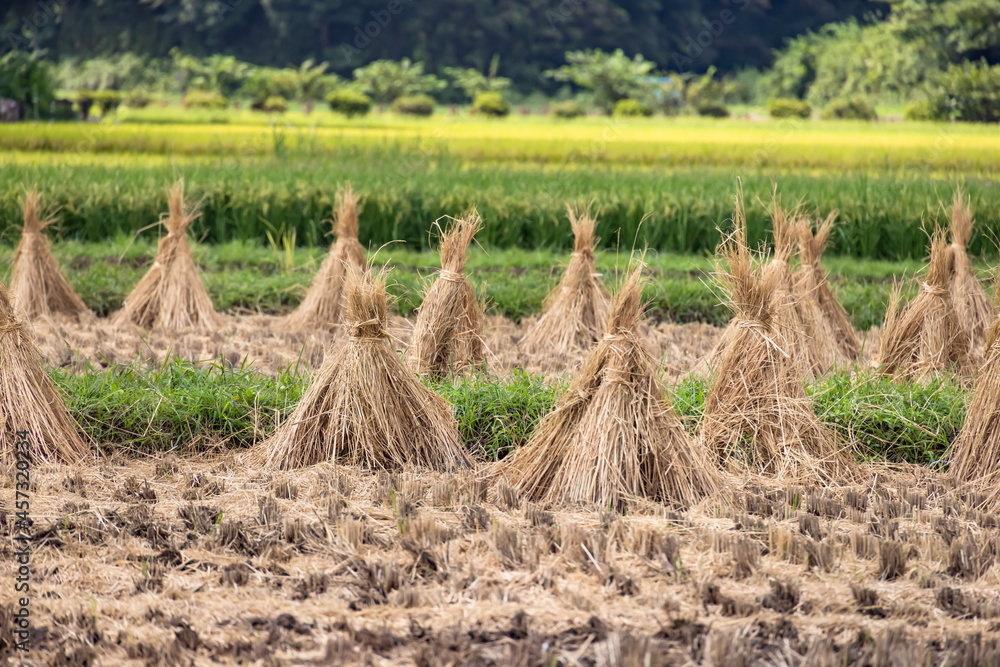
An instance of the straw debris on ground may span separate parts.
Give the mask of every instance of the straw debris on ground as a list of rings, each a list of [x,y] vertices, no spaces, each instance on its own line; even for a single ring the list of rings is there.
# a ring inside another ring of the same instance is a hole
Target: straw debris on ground
[[[499,464],[498,472],[528,499],[558,502],[593,502],[603,506],[618,507],[627,499],[646,498],[689,506],[720,489],[718,474],[688,438],[670,404],[665,387],[660,380],[658,364],[645,347],[636,330],[643,314],[641,268],[632,269],[612,303],[605,335],[590,352],[555,409],[545,417],[527,445]]]
[[[473,210],[470,214],[454,221],[443,234],[440,250],[442,267],[435,281],[428,290],[418,310],[407,358],[412,368],[420,375],[445,376],[452,372],[463,372],[481,364],[486,356],[484,337],[484,312],[471,284],[463,272],[466,263],[468,246],[482,227],[482,221],[478,213]]]
[[[22,235],[14,254],[10,286],[10,291],[16,307],[30,318],[60,314],[79,317],[89,315],[90,311],[66,279],[51,252],[50,242],[44,233],[45,228],[57,220],[55,211],[43,212],[41,193],[33,188],[25,192],[21,201],[23,220]]]
[[[271,469],[292,469],[328,461],[374,469],[397,469],[409,465],[418,465],[442,471],[470,464],[462,447],[456,421],[446,400],[426,387],[399,358],[387,334],[388,302],[384,277],[352,266],[348,268],[345,284],[350,333],[350,339],[335,351],[329,351],[313,382],[294,411],[268,440],[254,450],[250,459]]]
[[[857,466],[844,455],[833,433],[820,422],[805,391],[799,365],[789,351],[786,330],[780,323],[780,308],[788,308],[781,285],[785,273],[762,268],[747,244],[742,198],[738,196],[733,220],[735,229],[727,236],[719,248],[720,262],[718,276],[734,314],[733,333],[724,349],[705,403],[702,430],[703,445],[724,464],[745,467],[754,472],[782,478],[829,482],[854,480]]]
[[[117,325],[134,325],[148,330],[158,326],[171,331],[187,329],[202,331],[210,331],[220,327],[221,321],[202,282],[191,254],[186,233],[191,222],[201,215],[199,211],[185,202],[183,178],[167,188],[168,214],[161,220],[169,233],[159,241],[157,254],[154,263],[125,300],[122,309],[112,317]]]
[[[348,265],[362,270],[365,266],[365,250],[359,240],[359,197],[348,183],[337,195],[334,224],[336,239],[304,298],[294,312],[285,320],[287,328],[303,330],[329,329],[342,322],[345,309],[344,283]]]
[[[542,315],[525,337],[523,343],[528,349],[552,351],[563,354],[588,350],[600,338],[608,317],[610,298],[597,270],[594,250],[596,242],[595,231],[597,222],[588,210],[575,210],[571,207],[567,207],[568,216],[575,239],[573,252],[565,272],[556,289],[548,297]]]
[[[969,200],[963,198],[961,189],[957,189],[953,197],[950,222],[951,242],[948,247],[952,272],[949,290],[952,302],[960,324],[969,338],[970,352],[977,353],[981,352],[990,328],[997,316],[997,308],[984,289],[974,272],[966,250],[970,240],[973,228],[973,216]]]
[[[11,471],[19,460],[26,460],[29,466],[44,462],[76,463],[88,453],[89,447],[66,408],[62,398],[43,366],[33,339],[26,326],[15,311],[11,298],[5,287],[0,283],[0,469]],[[17,452],[22,452],[27,456],[19,457]]]
[[[963,374],[971,370],[969,335],[961,324],[951,296],[951,283],[954,255],[949,249],[943,231],[937,228],[931,238],[931,248],[926,278],[921,285],[921,290],[914,300],[901,310],[898,292],[890,301],[878,352],[872,363],[881,374],[917,378],[953,370]]]

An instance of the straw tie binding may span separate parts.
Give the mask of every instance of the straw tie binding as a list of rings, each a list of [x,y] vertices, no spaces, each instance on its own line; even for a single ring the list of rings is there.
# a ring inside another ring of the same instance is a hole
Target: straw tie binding
[[[381,327],[381,319],[373,318],[368,320],[354,324],[352,327],[352,334],[348,339],[352,342],[376,342],[385,340],[385,334]],[[360,335],[362,328],[371,326],[379,326],[378,336],[366,336]]]
[[[779,352],[785,357],[791,359],[790,355],[765,333],[766,329],[764,325],[760,322],[755,320],[741,320],[736,324],[737,328],[754,331],[760,335],[768,344]]]
[[[463,274],[458,272],[442,269],[439,275],[440,279],[451,282],[460,283],[464,282],[465,278]]]
[[[922,282],[922,290],[931,295],[943,298],[949,296],[950,292],[948,288],[946,287],[931,285],[926,282]]]
[[[22,324],[19,322],[11,322],[1,325],[0,326],[0,335],[5,335],[3,334],[18,332],[22,330]]]

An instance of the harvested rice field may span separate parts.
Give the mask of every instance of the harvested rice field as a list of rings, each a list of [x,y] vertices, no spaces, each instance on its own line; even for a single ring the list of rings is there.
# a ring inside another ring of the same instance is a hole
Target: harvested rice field
[[[19,129],[3,142],[22,151],[1,161],[0,327],[0,664],[21,665],[819,665],[997,665],[1000,661],[1000,326],[994,295],[995,188],[980,152],[944,180],[945,155],[924,164],[900,130],[888,147],[913,174],[853,172],[861,152],[839,156],[834,143],[849,130],[828,126],[819,162],[782,179],[760,169],[737,181],[725,160],[663,175],[618,144],[603,164],[566,165],[538,158],[539,138],[517,138],[481,156],[464,134],[409,181],[382,177],[381,168],[408,156],[359,129],[334,167],[315,154],[258,155],[222,170],[198,149],[151,164],[125,159],[126,139],[159,133],[124,124],[89,162],[83,150],[64,171],[55,158],[77,128]],[[538,165],[508,163],[493,183],[494,161],[529,150]],[[722,134],[706,148],[689,136],[688,152],[715,156]],[[784,143],[775,154],[788,169],[803,165]],[[199,126],[180,143],[212,135]]]

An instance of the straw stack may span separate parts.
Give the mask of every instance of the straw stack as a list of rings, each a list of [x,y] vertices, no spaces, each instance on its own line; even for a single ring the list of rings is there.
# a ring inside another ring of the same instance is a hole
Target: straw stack
[[[990,327],[997,316],[997,309],[977,278],[973,270],[966,251],[973,230],[973,219],[969,200],[963,199],[961,190],[957,188],[953,198],[950,227],[951,241],[948,249],[951,255],[952,273],[950,288],[951,299],[960,324],[969,338],[971,352],[977,353],[982,350]]]
[[[334,225],[336,239],[306,295],[298,307],[284,322],[287,328],[305,330],[330,329],[341,322],[345,310],[344,283],[348,265],[362,270],[365,266],[365,251],[359,240],[358,206],[359,198],[348,183],[337,195]]]
[[[375,469],[396,469],[411,464],[446,470],[470,464],[461,446],[457,425],[447,401],[429,389],[405,366],[396,353],[387,334],[387,299],[384,277],[350,266],[346,276],[347,313],[351,338],[335,352],[328,353],[312,384],[294,411],[268,440],[253,451],[251,460],[268,468],[291,469],[329,461]]]
[[[688,506],[719,489],[720,484],[717,472],[689,440],[670,404],[665,388],[659,379],[657,362],[642,343],[637,332],[642,313],[640,268],[632,270],[613,302],[604,337],[592,349],[554,410],[545,417],[527,445],[499,464],[498,470],[528,499],[567,502],[587,501],[617,507],[630,497],[644,497]]]
[[[542,316],[525,337],[524,345],[530,349],[537,350],[541,349],[557,353],[569,353],[589,350],[600,337],[608,318],[610,299],[597,270],[594,250],[596,221],[590,214],[590,210],[577,211],[567,206],[568,217],[575,237],[574,251],[558,287],[547,299]]]
[[[11,278],[10,291],[16,305],[30,318],[59,314],[78,316],[90,315],[90,311],[65,278],[51,252],[49,241],[42,231],[56,220],[55,212],[42,213],[41,193],[31,188],[25,192],[21,204],[24,224],[21,238],[14,255]]]
[[[943,231],[939,229],[933,233],[927,276],[917,297],[901,312],[899,308],[900,298],[897,290],[889,305],[879,349],[873,364],[882,374],[908,377],[920,377],[953,369],[963,372],[969,370],[968,353],[970,348],[969,337],[961,325],[952,300],[950,287],[953,270],[954,254],[949,250]]]
[[[41,462],[75,463],[88,453],[89,448],[76,423],[68,412],[56,387],[42,366],[39,353],[24,323],[18,318],[6,288],[0,283],[0,468],[10,471],[16,464],[18,451],[26,451],[33,466]],[[27,445],[19,445],[26,440]]]
[[[801,266],[795,277],[795,291],[801,302],[814,302],[819,318],[813,328],[819,333],[813,336],[815,343],[824,339],[834,346],[836,361],[856,362],[860,357],[862,347],[859,337],[845,311],[830,289],[826,274],[820,265],[820,260],[825,250],[837,213],[833,212],[814,231],[806,219],[799,225]]]
[[[220,320],[203,285],[191,255],[186,233],[189,224],[201,214],[185,204],[183,179],[167,189],[169,212],[163,222],[169,233],[160,240],[154,264],[125,300],[123,307],[112,319],[117,326],[129,324],[149,329],[159,326],[167,330],[191,329],[198,331],[210,331],[220,326]]]
[[[759,473],[798,480],[825,481],[854,479],[857,467],[840,453],[835,436],[817,419],[805,390],[796,360],[789,354],[785,331],[777,319],[782,297],[779,271],[759,269],[747,244],[742,198],[738,195],[734,219],[735,229],[724,241],[719,250],[721,263],[717,273],[734,315],[733,334],[721,356],[714,381],[706,399],[702,430],[703,445],[722,462]]]
[[[407,352],[408,361],[415,372],[422,375],[443,376],[453,371],[461,372],[479,364],[485,359],[486,351],[483,335],[484,327],[483,309],[463,271],[466,262],[468,246],[482,226],[481,217],[474,211],[465,217],[454,221],[443,236],[440,249],[442,266],[437,279],[428,290],[418,310],[411,344]]]

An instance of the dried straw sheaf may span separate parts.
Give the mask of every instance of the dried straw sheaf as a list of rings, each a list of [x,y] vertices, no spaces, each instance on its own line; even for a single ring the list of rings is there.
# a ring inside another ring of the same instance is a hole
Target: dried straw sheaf
[[[455,221],[443,236],[440,249],[442,266],[437,279],[431,286],[418,310],[411,343],[407,353],[410,365],[418,374],[442,376],[452,371],[460,372],[481,363],[487,354],[484,339],[484,318],[483,309],[463,271],[466,262],[468,246],[482,226],[481,217],[474,211],[465,217]]]
[[[167,330],[189,329],[199,331],[210,331],[220,326],[220,320],[203,285],[191,255],[186,233],[189,224],[199,216],[199,212],[185,204],[183,179],[167,189],[169,213],[163,222],[169,233],[160,240],[156,257],[153,265],[125,300],[123,307],[114,317],[114,323],[120,325],[130,324],[149,329],[159,325]]]
[[[965,423],[949,454],[951,471],[959,481],[976,487],[987,494],[987,504],[996,507],[1000,502],[1000,318],[993,323],[989,332],[984,362],[977,375],[974,395],[968,407]]]
[[[526,498],[559,502],[594,502],[604,506],[619,506],[625,498],[642,497],[688,505],[720,489],[717,471],[689,440],[671,406],[658,375],[658,364],[640,340],[637,330],[642,314],[640,268],[631,271],[612,304],[605,337],[592,349],[556,408],[545,417],[528,444],[500,464],[498,469]]]
[[[49,242],[43,230],[57,219],[54,213],[42,214],[41,193],[36,190],[27,190],[21,202],[24,224],[21,238],[14,255],[10,287],[10,291],[15,303],[30,318],[55,314],[64,314],[78,317],[90,314],[90,311],[65,278],[51,252]]]
[[[271,469],[290,469],[329,461],[375,469],[394,469],[413,464],[443,470],[470,464],[461,446],[457,425],[448,403],[425,386],[399,359],[387,334],[387,298],[384,276],[348,267],[345,284],[350,333],[350,339],[336,351],[328,354],[311,385],[294,411],[268,440],[254,450],[250,459]]]
[[[799,300],[793,277],[791,262],[798,248],[799,220],[791,218],[774,199],[771,210],[774,253],[762,271],[773,286],[774,309],[773,314],[775,328],[781,332],[784,341],[782,348],[800,377],[814,377],[823,373],[834,363],[830,333],[816,325],[818,315],[814,304]],[[717,370],[726,351],[740,332],[741,321],[738,316],[731,321],[702,365]]]
[[[933,233],[927,276],[917,297],[900,313],[898,290],[890,302],[882,332],[881,342],[873,364],[882,374],[908,377],[920,377],[953,369],[964,372],[969,370],[968,353],[970,347],[968,335],[961,325],[951,297],[950,287],[954,255],[949,251],[943,230],[938,229]]]
[[[336,239],[306,295],[298,307],[283,323],[287,328],[304,330],[330,329],[341,322],[345,311],[344,283],[348,265],[364,270],[365,262],[365,250],[359,241],[358,206],[359,198],[349,184],[337,194],[334,227]]]
[[[10,296],[5,287],[0,283],[0,468],[10,470],[16,463],[16,450],[27,451],[33,463],[44,462],[75,463],[88,453],[89,446],[81,434],[76,423],[69,414],[57,389],[41,364],[39,353],[31,336],[15,312]],[[23,449],[17,443],[25,438],[29,444]]]
[[[951,241],[949,251],[952,257],[952,277],[950,285],[951,298],[960,323],[969,337],[970,350],[981,350],[989,330],[997,315],[997,309],[977,278],[973,270],[966,251],[972,233],[973,219],[969,200],[964,200],[960,189],[956,191],[953,198],[950,223]]]
[[[589,210],[578,212],[567,206],[569,220],[575,237],[574,252],[558,287],[547,299],[543,315],[525,337],[524,345],[531,349],[542,349],[559,353],[586,351],[600,338],[608,318],[610,298],[597,270],[594,250],[596,221],[590,214]]]
[[[817,418],[804,388],[799,367],[789,353],[785,331],[779,323],[780,309],[789,307],[782,299],[781,287],[782,273],[757,266],[748,245],[741,197],[738,197],[734,219],[735,229],[724,241],[719,250],[721,262],[717,272],[734,314],[734,333],[722,355],[714,381],[706,399],[702,430],[704,447],[724,462],[745,466],[756,472],[786,478],[830,482],[836,480],[845,481],[855,479],[857,467],[841,453],[834,435]]]
[[[862,347],[859,337],[845,311],[830,289],[825,272],[820,265],[820,260],[825,250],[835,222],[836,212],[829,215],[814,231],[806,219],[799,224],[801,266],[795,277],[795,291],[801,301],[807,303],[812,302],[818,310],[818,320],[814,326],[813,336],[814,344],[823,341],[828,345],[835,345],[836,361],[855,362],[860,358]]]

